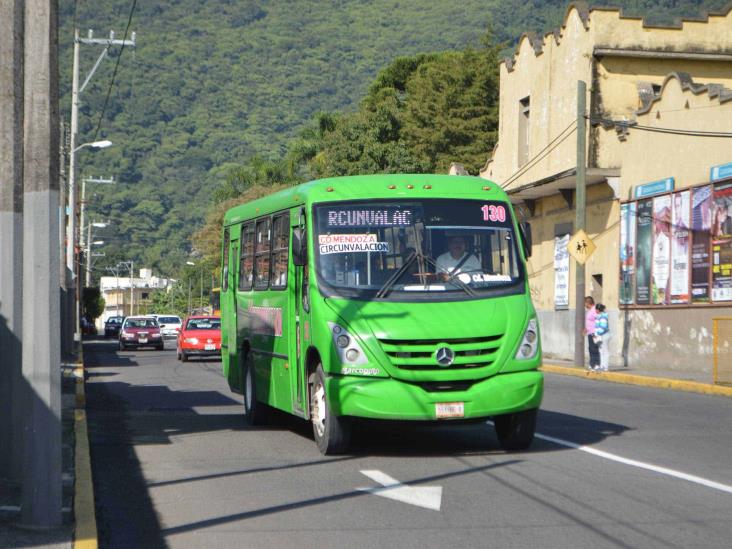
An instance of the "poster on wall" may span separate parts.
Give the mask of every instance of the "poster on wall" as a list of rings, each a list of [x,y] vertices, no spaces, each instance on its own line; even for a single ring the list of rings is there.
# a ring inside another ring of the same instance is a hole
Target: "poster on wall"
[[[702,303],[709,302],[710,296],[710,286],[709,282],[710,268],[710,234],[712,222],[712,186],[694,188],[692,196],[692,211],[691,220],[692,234],[691,251],[692,255],[691,262],[691,295],[693,303]]]
[[[732,182],[714,186],[713,194],[712,235],[712,301],[732,301]]]
[[[571,236],[568,234],[560,237],[555,237],[555,245],[554,266],[555,274],[554,297],[554,303],[555,309],[567,309],[569,305],[569,257],[568,244]]]
[[[670,266],[671,258],[671,240],[670,236],[671,222],[671,195],[664,195],[653,198],[653,249],[652,272],[652,304],[667,304],[669,300]]]
[[[690,267],[689,262],[690,240],[690,191],[684,191],[673,195],[672,204],[672,213],[671,236],[672,243],[671,250],[671,266],[670,303],[689,303],[689,275]]]
[[[631,304],[634,302],[633,289],[633,276],[635,265],[635,240],[636,218],[636,202],[621,205],[620,216],[620,297],[620,304]]]
[[[636,256],[635,266],[636,276],[636,298],[635,300],[637,304],[649,304],[650,300],[652,241],[652,219],[653,205],[651,200],[637,201]]]

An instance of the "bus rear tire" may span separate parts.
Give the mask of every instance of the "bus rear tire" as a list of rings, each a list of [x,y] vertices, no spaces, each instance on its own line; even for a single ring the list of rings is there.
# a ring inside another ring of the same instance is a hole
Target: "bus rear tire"
[[[267,424],[269,419],[269,410],[266,404],[257,401],[256,396],[256,389],[254,371],[254,366],[251,356],[248,352],[243,362],[242,382],[242,392],[244,404],[245,422],[250,426],[259,426]]]
[[[326,399],[325,386],[325,378],[322,366],[318,364],[310,390],[310,413],[315,441],[318,448],[323,455],[332,455],[344,453],[349,446],[351,430],[351,425],[347,418],[334,415]]]
[[[526,450],[531,444],[533,440],[535,431],[537,414],[538,409],[533,409],[494,417],[494,424],[497,437],[500,445],[504,450],[511,451],[515,451]]]

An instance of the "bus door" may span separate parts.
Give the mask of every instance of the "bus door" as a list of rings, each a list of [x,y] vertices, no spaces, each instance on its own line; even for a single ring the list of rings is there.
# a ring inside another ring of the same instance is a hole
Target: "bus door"
[[[293,301],[291,310],[295,313],[290,316],[294,336],[290,356],[294,357],[292,370],[294,378],[292,399],[293,403],[293,412],[306,418],[308,408],[306,354],[310,338],[310,315],[309,298],[307,290],[308,284],[307,255],[306,220],[304,209],[300,208],[292,211],[290,218],[292,222],[292,233],[291,237],[293,274],[290,294]]]
[[[222,264],[222,278],[221,297],[222,319],[226,319],[222,324],[222,359],[224,363],[224,372],[231,388],[241,392],[240,366],[237,351],[237,313],[236,296],[237,274],[239,259],[239,227],[231,227],[224,230],[224,244]]]

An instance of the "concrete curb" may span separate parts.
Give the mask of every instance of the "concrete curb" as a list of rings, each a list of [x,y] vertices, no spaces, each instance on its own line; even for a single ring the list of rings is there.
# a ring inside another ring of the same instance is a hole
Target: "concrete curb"
[[[77,363],[75,371],[76,379],[75,441],[75,472],[74,505],[75,528],[74,537],[74,549],[97,549],[98,545],[90,454],[87,421],[85,406],[84,369],[83,362]]]
[[[545,372],[624,384],[628,384],[698,393],[710,395],[732,397],[732,387],[721,386],[697,382],[628,374],[616,372],[599,372],[586,370],[575,367],[543,364],[540,369]]]

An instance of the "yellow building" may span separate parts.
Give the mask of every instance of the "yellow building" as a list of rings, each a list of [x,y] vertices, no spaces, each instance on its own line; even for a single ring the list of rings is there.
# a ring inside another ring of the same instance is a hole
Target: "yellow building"
[[[679,228],[700,216],[691,201],[711,197],[702,206],[714,209],[725,201],[725,173],[732,183],[732,138],[732,101],[732,5],[721,13],[712,13],[665,27],[648,26],[642,19],[626,17],[617,9],[588,7],[580,2],[569,5],[561,28],[540,38],[522,35],[514,55],[500,66],[499,141],[480,175],[503,185],[524,219],[532,223],[534,245],[529,267],[532,295],[541,319],[545,356],[572,360],[574,335],[574,261],[569,261],[569,287],[561,282],[561,236],[574,233],[577,150],[577,81],[586,81],[587,232],[598,247],[586,264],[586,292],[607,305],[611,323],[611,364],[675,370],[694,368],[711,373],[712,317],[732,314],[732,275],[725,266],[726,242],[721,242],[722,263],[711,265],[717,245],[706,228],[706,236],[693,230],[687,234]],[[702,300],[702,259],[691,257],[707,242],[708,299]],[[621,216],[624,226],[621,251]],[[732,264],[732,238],[729,253]]]

